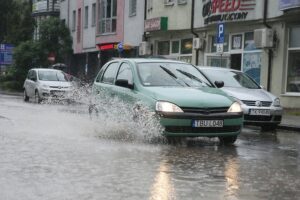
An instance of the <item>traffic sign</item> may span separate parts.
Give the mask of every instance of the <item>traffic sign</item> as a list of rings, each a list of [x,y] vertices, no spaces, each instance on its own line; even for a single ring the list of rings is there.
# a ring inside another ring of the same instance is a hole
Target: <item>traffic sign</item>
[[[217,44],[222,44],[224,43],[224,39],[225,27],[224,23],[220,23],[218,24],[217,33]]]
[[[124,50],[123,45],[123,43],[121,42],[119,43],[118,43],[117,47],[119,51],[123,51]]]
[[[224,46],[223,43],[218,43],[217,46],[216,50],[217,48],[217,53],[221,53],[222,54],[224,50]]]

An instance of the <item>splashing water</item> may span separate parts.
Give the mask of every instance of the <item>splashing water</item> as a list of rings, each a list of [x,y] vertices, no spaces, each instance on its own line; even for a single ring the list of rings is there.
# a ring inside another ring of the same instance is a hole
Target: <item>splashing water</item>
[[[159,120],[155,113],[144,106],[140,106],[138,110],[133,108],[135,107],[127,102],[117,97],[108,97],[102,94],[98,95],[93,95],[92,90],[90,85],[86,84],[75,89],[68,95],[68,101],[62,100],[64,101],[48,99],[41,104],[68,104],[69,106],[59,109],[64,112],[69,112],[77,114],[87,114],[90,110],[90,118],[94,133],[97,137],[105,139],[111,139],[124,141],[153,143],[154,142],[165,143],[165,139],[162,135],[162,127],[159,122]]]

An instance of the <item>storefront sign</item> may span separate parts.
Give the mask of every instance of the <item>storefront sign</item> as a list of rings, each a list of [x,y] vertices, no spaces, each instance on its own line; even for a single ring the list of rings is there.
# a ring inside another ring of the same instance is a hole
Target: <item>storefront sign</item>
[[[300,0],[279,0],[279,9],[282,10],[286,10],[294,8],[299,8],[300,6]]]
[[[204,18],[204,24],[209,24],[218,22],[231,21],[246,20],[248,15],[249,11],[254,10],[256,6],[256,0],[209,0],[208,2],[203,5],[202,11],[202,15]]]
[[[166,31],[168,27],[168,18],[166,17],[157,17],[159,18],[154,18],[145,20],[145,31],[160,31],[158,30]]]
[[[11,65],[13,61],[13,50],[14,46],[10,44],[0,44],[0,65]]]

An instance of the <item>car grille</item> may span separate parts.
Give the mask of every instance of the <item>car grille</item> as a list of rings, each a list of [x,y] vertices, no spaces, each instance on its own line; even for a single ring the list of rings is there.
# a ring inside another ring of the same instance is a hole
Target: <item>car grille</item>
[[[50,86],[50,88],[59,89],[65,89],[69,87],[65,86]]]
[[[239,126],[233,126],[215,127],[204,128],[202,127],[196,127],[198,128],[187,126],[166,126],[165,129],[165,131],[175,133],[208,133],[206,132],[213,133],[221,133],[232,132],[236,132],[240,130],[242,128]]]
[[[186,113],[190,113],[207,114],[224,113],[226,113],[228,111],[229,107],[212,108],[192,108],[182,107],[181,109]]]
[[[251,101],[243,100],[242,102],[248,106],[256,106],[256,103],[255,105],[256,101]],[[272,103],[273,102],[265,101],[261,101],[262,105],[260,106],[265,107],[270,107]]]
[[[244,120],[249,121],[270,121],[272,120],[272,116],[256,116],[248,115],[244,115]]]

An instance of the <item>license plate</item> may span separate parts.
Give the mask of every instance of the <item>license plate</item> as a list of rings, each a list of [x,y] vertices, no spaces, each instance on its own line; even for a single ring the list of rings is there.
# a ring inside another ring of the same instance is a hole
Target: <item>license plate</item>
[[[251,109],[250,111],[250,115],[257,115],[270,116],[271,115],[270,110],[264,109]]]
[[[192,127],[223,127],[224,123],[223,120],[193,120],[192,125]]]

